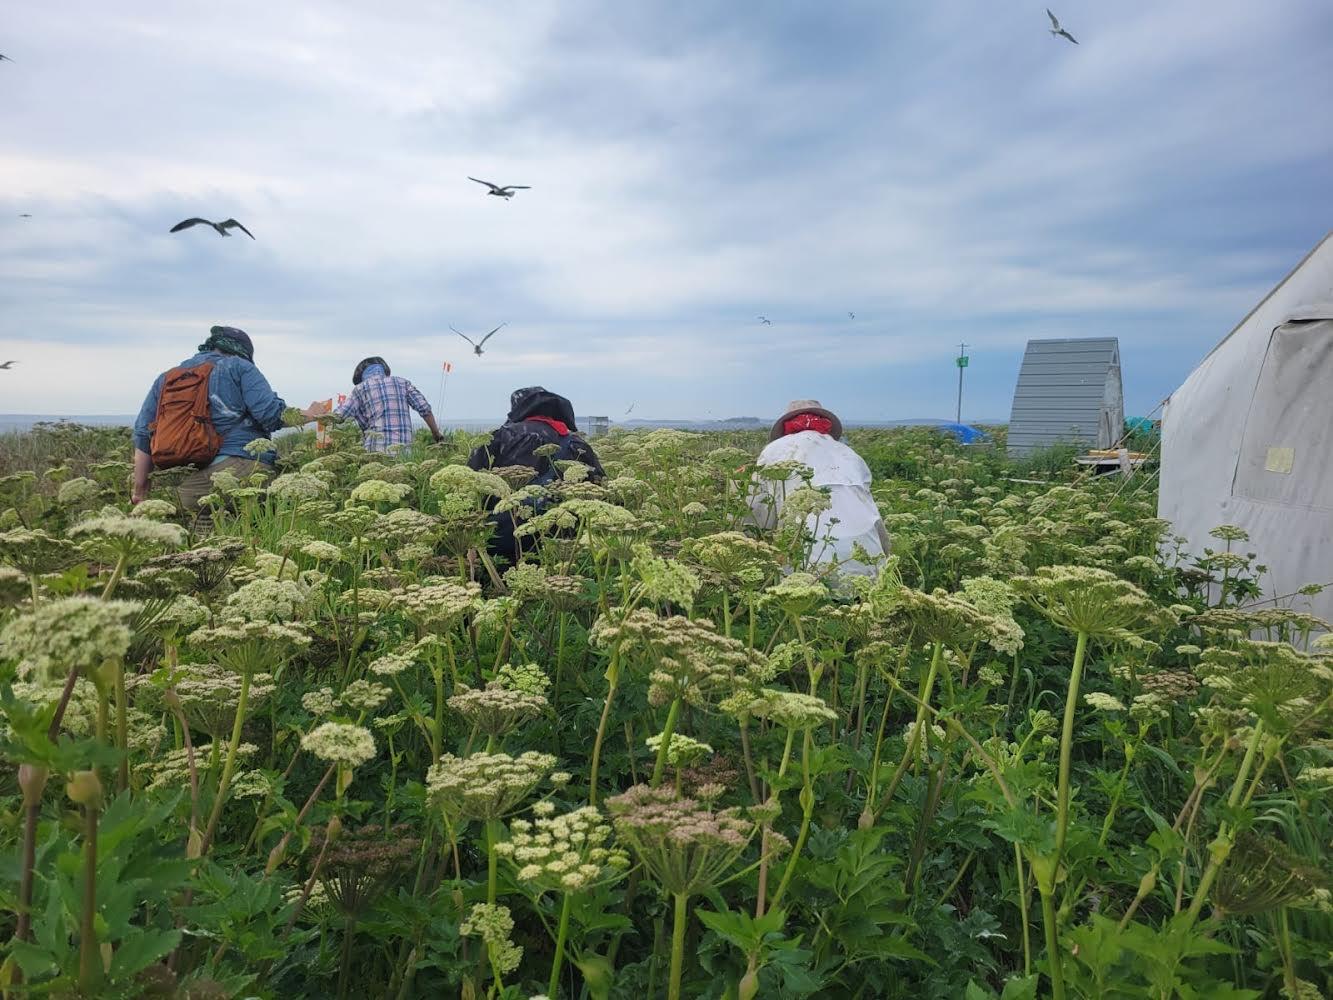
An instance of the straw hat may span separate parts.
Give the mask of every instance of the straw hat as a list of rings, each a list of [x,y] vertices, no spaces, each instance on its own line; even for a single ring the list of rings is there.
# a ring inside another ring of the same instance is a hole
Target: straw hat
[[[842,421],[833,412],[823,407],[817,400],[807,399],[803,400],[794,400],[789,403],[785,412],[774,423],[771,429],[769,441],[772,441],[784,436],[783,424],[789,419],[795,416],[808,413],[822,416],[830,420],[832,424],[830,435],[836,439],[841,438],[843,433]]]

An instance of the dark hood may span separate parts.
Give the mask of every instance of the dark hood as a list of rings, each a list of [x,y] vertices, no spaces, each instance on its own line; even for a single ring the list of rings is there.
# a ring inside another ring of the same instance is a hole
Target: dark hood
[[[578,432],[573,406],[567,398],[538,386],[516,389],[511,395],[511,407],[507,418],[508,422],[517,423],[533,416],[545,416],[563,422],[572,431]]]

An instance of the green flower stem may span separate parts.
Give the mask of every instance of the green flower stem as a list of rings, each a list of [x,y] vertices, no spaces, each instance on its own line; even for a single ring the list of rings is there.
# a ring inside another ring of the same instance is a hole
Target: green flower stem
[[[787,734],[781,759],[777,774],[778,778],[782,778],[785,774],[788,767],[794,742],[795,728],[788,727]]]
[[[80,930],[79,971],[78,979],[80,992],[86,996],[95,996],[95,987],[101,976],[102,964],[95,929],[96,903],[97,837],[98,830],[99,808],[91,804],[84,807],[84,886]]]
[[[803,782],[800,797],[802,812],[802,820],[797,839],[793,847],[781,880],[769,904],[769,909],[777,908],[794,874],[795,867],[808,836],[815,804],[815,800],[810,769],[810,758],[813,739],[811,731],[806,729],[803,736],[802,761]]]
[[[561,610],[558,614],[558,631],[556,653],[556,661],[554,681],[551,699],[551,705],[558,715],[563,673],[564,658],[566,641],[566,631],[568,615]]]
[[[107,689],[105,663],[103,668],[93,672],[92,677],[98,700],[94,732],[97,742],[103,745],[107,744],[109,708],[109,695]]]
[[[302,823],[331,777],[335,774],[337,764],[330,764],[298,813],[291,829],[287,831],[271,852],[264,873],[265,877],[271,874],[282,862],[288,845],[296,830],[300,828]]]
[[[591,754],[589,778],[589,805],[596,806],[597,800],[598,776],[601,752],[618,684],[619,668],[619,646],[612,651],[611,659],[606,672],[608,687]]]
[[[943,644],[936,642],[933,647],[932,657],[928,671],[917,700],[918,707],[912,736],[896,770],[882,796],[879,804],[872,815],[876,821],[886,808],[910,764],[916,759],[927,716],[929,702],[943,657]]]
[[[37,836],[42,800],[49,776],[48,768],[38,765],[21,765],[19,769],[19,783],[21,788],[24,808],[24,824],[17,924],[15,938],[20,941],[31,940],[31,903],[33,895]]]
[[[59,699],[57,703],[56,711],[48,728],[47,737],[50,742],[55,742],[77,680],[80,675],[78,667],[69,670]]]
[[[438,761],[442,753],[445,697],[444,699],[443,670],[437,665],[432,663],[431,670],[435,688],[434,711],[431,730],[431,747],[432,761]]]
[[[109,600],[122,578],[128,565],[130,551],[122,551],[101,596],[103,600]]]
[[[659,786],[663,777],[669,748],[679,716],[682,699],[678,697],[672,701],[662,733],[659,747],[650,784],[653,788]]]
[[[1024,965],[1024,976],[1031,975],[1031,945],[1030,941],[1029,900],[1021,849],[1018,844],[1014,844],[1015,865],[1019,907],[1022,925],[1022,934]]]
[[[853,748],[859,751],[864,736],[866,698],[870,665],[867,660],[861,664],[858,671],[855,700],[856,701],[855,724],[853,731]],[[835,692],[837,688],[836,682],[834,688]]]
[[[759,786],[754,767],[753,758],[749,737],[749,727],[750,719],[748,715],[739,718],[739,729],[743,760],[745,766],[748,784],[751,792],[752,800],[757,803],[760,799]]]
[[[1062,857],[1069,823],[1070,779],[1074,723],[1077,711],[1079,690],[1088,641],[1088,633],[1079,631],[1065,704],[1060,751],[1057,792],[1057,823],[1054,856],[1057,867]]]
[[[1064,1000],[1065,994],[1061,952],[1060,954],[1053,885],[1049,884],[1054,873],[1054,864],[1051,864],[1050,877],[1045,878],[1038,874],[1037,882],[1041,899],[1047,956],[1048,974],[1051,980],[1051,997],[1055,1000]]]
[[[688,919],[688,896],[683,893],[673,893],[674,907],[672,938],[672,948],[670,962],[670,973],[668,987],[668,1000],[679,1000],[681,993],[681,985],[683,966],[685,935]]]
[[[128,722],[128,703],[125,682],[125,672],[123,656],[115,660],[113,687],[116,710],[116,747],[120,755],[117,784],[118,791],[126,791],[129,787]]]
[[[496,850],[498,820],[488,819],[485,823],[488,873],[487,878],[487,903],[494,905],[497,898],[498,876],[498,856]]]
[[[567,936],[572,899],[570,892],[562,893],[562,902],[559,919],[555,949],[548,984],[547,995],[554,1000],[558,995],[560,976]]]
[[[1188,910],[1188,925],[1196,921],[1215,880],[1230,854],[1234,833],[1225,820],[1220,826],[1216,837],[1210,846],[1210,857]],[[1244,787],[1254,763],[1264,732],[1264,722],[1257,719],[1227,802],[1228,809],[1234,811],[1240,804]]]
[[[1276,921],[1277,927],[1277,941],[1282,960],[1284,985],[1285,992],[1288,996],[1295,997],[1301,995],[1295,970],[1295,960],[1293,954],[1287,906],[1283,906],[1278,909]]]
[[[1109,837],[1114,819],[1127,782],[1128,775],[1137,749],[1137,744],[1127,743],[1125,749],[1125,761],[1115,789],[1113,793],[1108,811],[1104,819],[1098,842],[1098,848],[1104,848]]]
[[[899,660],[898,669],[890,680],[890,685],[885,694],[885,698],[875,742],[865,800],[858,822],[860,828],[867,829],[873,824],[875,816],[874,806],[878,797],[878,782],[887,723],[893,701],[893,692],[896,688],[896,679],[905,665],[909,644],[904,644]]]
[[[927,837],[942,795],[944,780],[951,740],[951,734],[947,733],[940,751],[940,761],[929,772],[926,800],[920,812],[917,831],[911,851],[911,855],[904,882],[905,889],[910,893],[915,893],[920,875],[920,867],[926,848]]]
[[[222,810],[226,800],[235,768],[236,756],[241,740],[242,730],[249,697],[253,669],[248,666],[242,672],[241,684],[231,734],[215,799],[203,837],[200,855],[206,855],[219,822]]]

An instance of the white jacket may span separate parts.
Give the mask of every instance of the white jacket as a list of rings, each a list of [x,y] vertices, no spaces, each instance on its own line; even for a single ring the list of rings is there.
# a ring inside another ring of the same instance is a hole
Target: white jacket
[[[888,552],[889,538],[870,492],[871,473],[864,460],[849,447],[828,435],[813,431],[802,431],[779,438],[768,444],[758,456],[757,465],[768,465],[784,461],[799,462],[814,470],[812,486],[827,489],[831,497],[831,507],[827,512],[808,518],[807,529],[817,538],[810,561],[817,565],[836,564],[839,573],[874,576],[879,567],[851,559],[853,546],[857,543],[878,562]],[[802,479],[794,476],[783,483],[764,480],[757,476],[752,479],[748,500],[755,522],[763,529],[775,528],[785,496],[802,485]]]

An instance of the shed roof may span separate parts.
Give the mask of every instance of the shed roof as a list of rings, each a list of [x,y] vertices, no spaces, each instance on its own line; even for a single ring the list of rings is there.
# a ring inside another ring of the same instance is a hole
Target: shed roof
[[[1096,441],[1108,380],[1119,365],[1118,339],[1113,338],[1034,340],[1028,342],[1017,382],[1008,431],[1008,448],[1013,453],[1021,453],[1067,440]]]

